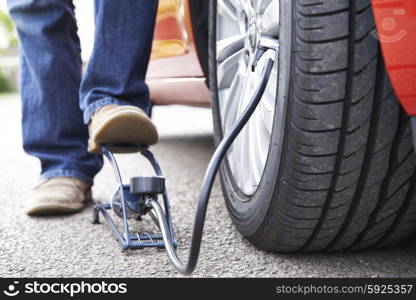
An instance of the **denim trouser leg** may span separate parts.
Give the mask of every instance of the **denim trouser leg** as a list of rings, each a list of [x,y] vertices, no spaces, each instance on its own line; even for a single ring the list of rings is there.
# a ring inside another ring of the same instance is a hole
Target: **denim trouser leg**
[[[96,9],[96,29],[93,53],[86,73],[81,84],[80,99],[80,106],[84,113],[84,121],[86,125],[96,110],[106,104],[135,105],[148,112],[150,104],[148,89],[144,81],[151,50],[151,46],[158,3],[158,0],[95,0]]]
[[[16,23],[22,47],[22,76],[21,80],[23,143],[26,152],[40,159],[42,171],[41,176],[45,178],[61,176],[77,177],[88,183],[92,184],[93,178],[102,166],[102,158],[96,155],[88,154],[87,149],[88,130],[83,121],[82,112],[79,107],[79,91],[81,76],[81,63],[79,42],[72,0],[8,0],[11,15]]]

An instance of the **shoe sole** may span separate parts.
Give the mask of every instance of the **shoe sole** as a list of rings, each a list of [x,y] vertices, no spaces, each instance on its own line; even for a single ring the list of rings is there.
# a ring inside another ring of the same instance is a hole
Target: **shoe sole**
[[[101,153],[101,144],[130,145],[134,147],[119,147],[113,151],[119,153],[137,152],[137,146],[157,144],[158,136],[156,128],[146,115],[136,111],[137,110],[126,108],[128,109],[121,109],[111,114],[103,124],[96,129],[93,137],[89,141],[88,151],[94,153]]]
[[[76,205],[65,204],[65,205],[58,202],[54,203],[50,202],[51,203],[34,203],[30,205],[26,204],[25,213],[30,216],[54,215],[75,213],[81,211],[88,204],[86,203],[92,202],[92,193],[91,188],[87,193],[85,197],[85,203],[81,204],[79,203]]]
[[[30,216],[45,215],[46,215],[69,214],[74,213],[81,211],[84,207],[85,206],[79,207],[73,207],[65,206],[57,204],[35,204],[37,205],[30,206],[25,209],[26,214]]]

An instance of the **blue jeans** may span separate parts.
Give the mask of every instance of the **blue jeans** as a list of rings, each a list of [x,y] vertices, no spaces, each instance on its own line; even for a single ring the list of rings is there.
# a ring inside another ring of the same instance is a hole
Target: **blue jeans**
[[[93,52],[86,71],[82,77],[82,65],[80,53],[80,45],[72,0],[8,0],[10,13],[16,25],[21,43],[21,80],[23,147],[27,153],[38,158],[41,163],[41,177],[46,178],[62,176],[76,177],[90,184],[103,165],[102,156],[87,153],[88,130],[87,125],[94,112],[102,106],[110,104],[127,105],[135,105],[148,112],[150,106],[149,91],[144,81],[150,54],[158,0],[95,0],[95,20],[96,28]]]

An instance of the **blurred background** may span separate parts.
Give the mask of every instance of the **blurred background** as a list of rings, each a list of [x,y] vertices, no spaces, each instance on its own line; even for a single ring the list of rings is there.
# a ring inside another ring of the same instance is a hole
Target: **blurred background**
[[[7,4],[5,0],[1,0],[0,3],[0,95],[4,97],[6,93],[16,93],[18,89],[19,75],[18,40],[14,25],[8,15]],[[93,1],[75,0],[76,12],[81,43],[82,51],[82,57],[84,64],[86,64],[91,53],[93,46],[94,22],[92,17],[93,15]]]
[[[0,102],[0,114],[2,106],[6,105],[5,102],[18,102],[19,98],[19,43],[15,27],[8,13],[7,0],[0,0]],[[152,117],[159,129],[159,134],[171,136],[195,135],[212,136],[212,119],[210,109],[196,107],[173,105],[155,106]],[[84,67],[86,66],[93,49],[94,32],[95,28],[94,19],[94,1],[74,0],[75,10],[78,28],[78,33],[81,43],[81,54]],[[164,0],[160,2],[160,7],[174,8],[184,1],[180,0]],[[162,57],[166,54],[159,52],[161,51],[157,39],[153,46],[153,51],[152,56]],[[168,49],[171,53],[176,53],[178,41],[174,39],[170,48],[164,43],[162,49]],[[200,97],[209,99],[208,89],[194,93],[196,98]],[[159,83],[151,80],[147,80],[148,84],[152,86],[152,92]],[[153,70],[161,70],[160,66],[156,64]],[[168,100],[169,104],[177,102]],[[161,75],[157,71],[156,77]],[[203,85],[205,86],[204,79],[202,79]],[[186,46],[182,45],[181,50]],[[174,87],[167,87],[173,90]],[[178,53],[179,56],[184,53]]]
[[[0,2],[0,93],[5,93],[9,92],[16,91],[18,84],[18,44],[16,32],[12,22],[7,14],[7,8],[5,2]]]

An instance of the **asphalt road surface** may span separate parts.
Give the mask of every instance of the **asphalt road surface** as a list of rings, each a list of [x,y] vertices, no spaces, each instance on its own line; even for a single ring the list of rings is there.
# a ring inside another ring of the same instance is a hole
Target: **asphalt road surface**
[[[20,119],[20,104],[17,96],[0,96],[0,177],[0,201],[1,205],[0,220],[0,277],[182,277],[170,266],[165,251],[152,249],[121,252],[110,231],[104,224],[91,225],[92,205],[77,215],[54,217],[27,217],[22,211],[22,202],[27,192],[37,181],[39,165],[36,159],[26,156],[21,148]],[[214,188],[208,211],[200,262],[193,276],[204,277],[412,277],[416,276],[416,240],[389,249],[322,255],[287,255],[268,253],[256,249],[235,230],[227,214],[218,182]],[[167,177],[167,185],[173,205],[173,214],[181,257],[187,257],[196,200],[203,175],[213,149],[210,110],[198,109],[173,106],[155,108],[154,118],[160,130],[161,140],[153,149]],[[97,176],[94,191],[94,199],[101,201],[108,200],[114,188],[114,178],[107,163],[101,173]],[[150,169],[143,159],[136,155],[124,155],[120,160],[125,177],[148,174]],[[156,230],[149,220],[139,223],[135,223],[133,227],[140,231]]]

